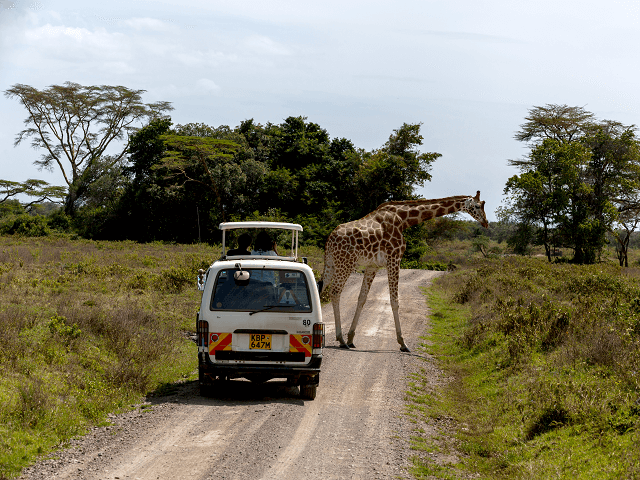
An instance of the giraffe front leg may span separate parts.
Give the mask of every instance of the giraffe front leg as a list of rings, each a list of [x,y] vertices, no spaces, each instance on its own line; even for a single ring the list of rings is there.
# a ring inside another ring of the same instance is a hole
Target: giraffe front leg
[[[396,326],[397,340],[400,345],[400,350],[403,352],[410,352],[410,349],[406,345],[403,339],[401,332],[401,328],[399,318],[398,303],[394,306],[392,302],[392,309],[394,317],[395,324]]]
[[[377,272],[377,268],[367,268],[365,271],[362,285],[358,300],[356,311],[347,337],[347,344],[349,348],[355,348],[353,340],[362,310],[372,283]]]
[[[388,276],[389,284],[390,302],[394,318],[396,330],[397,340],[400,345],[400,350],[403,352],[410,352],[410,350],[405,343],[402,336],[399,314],[398,283],[399,285],[399,266],[400,262],[399,259],[396,261],[388,261]]]

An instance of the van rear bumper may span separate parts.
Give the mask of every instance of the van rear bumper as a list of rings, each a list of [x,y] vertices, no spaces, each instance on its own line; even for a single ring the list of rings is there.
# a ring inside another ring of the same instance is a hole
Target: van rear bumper
[[[262,376],[272,378],[285,378],[292,383],[296,385],[318,385],[320,369],[322,361],[322,355],[312,355],[310,362],[307,364],[298,366],[289,364],[285,365],[263,364],[229,363],[222,364],[211,362],[208,354],[200,352],[198,356],[199,360],[200,382],[208,384],[217,378],[235,378],[257,376]]]

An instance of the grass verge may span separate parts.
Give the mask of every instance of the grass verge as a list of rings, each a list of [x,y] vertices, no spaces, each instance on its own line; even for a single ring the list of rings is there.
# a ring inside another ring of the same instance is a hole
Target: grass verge
[[[441,434],[436,437],[417,433],[413,439],[414,457],[412,473],[417,479],[440,478],[597,479],[640,478],[640,327],[640,291],[637,271],[606,265],[588,266],[552,265],[537,259],[498,259],[445,276],[427,291],[432,329],[422,348],[436,357],[438,365],[450,380],[435,393],[427,389],[428,379],[420,376],[415,378],[409,393],[414,414],[439,427]],[[432,462],[429,452],[438,452],[451,461]]]
[[[215,248],[203,245],[136,244],[132,242],[98,242],[54,237],[30,238],[0,236],[0,369],[3,373],[0,379],[0,478],[13,478],[40,455],[53,451],[71,438],[84,433],[92,426],[105,424],[108,413],[115,413],[129,408],[159,386],[189,377],[197,366],[195,347],[186,334],[193,330],[200,295],[195,287],[196,269],[207,266],[219,253]]]

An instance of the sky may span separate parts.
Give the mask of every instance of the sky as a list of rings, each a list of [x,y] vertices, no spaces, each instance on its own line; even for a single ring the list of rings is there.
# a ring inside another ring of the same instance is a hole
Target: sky
[[[518,173],[507,161],[527,154],[527,146],[513,138],[531,107],[555,103],[583,107],[600,119],[616,120],[628,125],[640,123],[640,2],[615,0],[529,0],[397,0],[393,2],[373,0],[206,0],[112,0],[98,3],[69,0],[0,0],[0,93],[18,83],[41,89],[69,81],[85,85],[118,85],[145,90],[143,102],[170,101],[174,109],[170,115],[176,125],[193,122],[234,127],[252,117],[256,123],[280,123],[289,116],[302,116],[326,129],[331,138],[349,138],[357,148],[372,150],[381,147],[402,123],[421,123],[422,151],[442,154],[432,167],[432,180],[416,191],[426,199],[480,193],[489,220],[496,220],[495,209],[503,204],[506,179]],[[28,114],[17,99],[0,96],[0,179],[18,181],[36,177],[55,185],[65,184],[59,171],[40,171],[32,163],[42,155],[26,141],[14,148],[15,138]]]

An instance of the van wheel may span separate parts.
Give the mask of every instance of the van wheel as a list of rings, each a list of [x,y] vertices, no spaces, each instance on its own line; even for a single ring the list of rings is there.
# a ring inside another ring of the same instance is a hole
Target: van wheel
[[[317,385],[301,385],[300,388],[300,397],[304,399],[313,400],[315,399],[317,390]]]
[[[199,390],[200,396],[207,397],[212,396],[214,389],[213,383],[210,378],[204,375],[203,371],[199,367]]]
[[[207,397],[209,397],[213,396],[214,392],[214,386],[211,384],[201,384],[199,387],[200,396]]]

